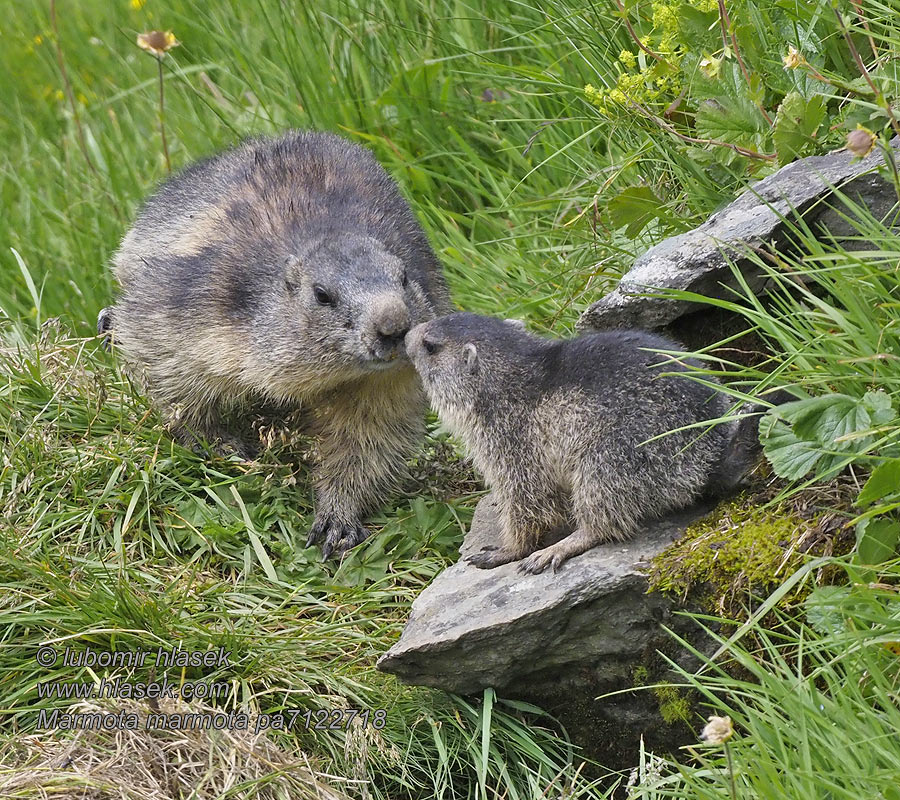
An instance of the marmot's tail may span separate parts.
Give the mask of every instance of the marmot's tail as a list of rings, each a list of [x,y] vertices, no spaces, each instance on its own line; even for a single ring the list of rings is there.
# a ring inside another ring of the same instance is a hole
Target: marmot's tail
[[[105,307],[98,312],[97,323],[97,331],[98,335],[103,337],[104,348],[109,349],[111,345],[112,335],[112,307]]]
[[[744,417],[740,420],[731,440],[723,453],[715,472],[711,475],[707,485],[706,494],[718,497],[728,496],[746,487],[750,474],[759,461],[762,454],[762,446],[759,440],[759,427],[761,419],[770,406],[756,403],[750,405]],[[784,390],[779,390],[765,397],[769,403],[777,406],[797,399]]]

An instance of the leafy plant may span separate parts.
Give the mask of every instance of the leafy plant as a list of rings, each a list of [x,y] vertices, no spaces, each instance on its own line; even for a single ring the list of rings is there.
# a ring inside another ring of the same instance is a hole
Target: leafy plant
[[[747,800],[767,800],[774,797],[805,798],[870,796],[900,799],[900,743],[894,732],[900,721],[900,711],[895,700],[897,682],[900,677],[900,600],[893,586],[900,576],[897,561],[884,567],[875,586],[863,584],[817,588],[807,598],[805,608],[789,612],[775,610],[776,628],[762,628],[757,621],[743,629],[744,638],[719,634],[705,623],[720,622],[697,616],[696,620],[720,646],[715,657],[693,650],[704,665],[696,672],[674,666],[684,684],[705,699],[696,719],[698,728],[708,714],[729,719],[735,731],[724,747],[699,744],[683,749],[676,758],[659,754],[643,757],[654,769],[645,769],[629,792],[629,800],[671,798],[702,800],[733,796]],[[829,561],[827,567],[847,570],[848,581],[854,579],[857,570],[839,561]],[[805,569],[801,579],[808,579],[815,571]]]
[[[732,184],[749,174],[759,179],[796,158],[827,151],[846,143],[856,152],[848,135],[861,127],[872,136],[867,152],[878,142],[890,163],[889,178],[899,186],[893,153],[886,143],[900,128],[892,106],[900,95],[897,70],[881,54],[900,39],[894,8],[890,2],[872,10],[854,2],[790,4],[773,0],[651,0],[647,2],[618,2],[619,20],[630,40],[617,59],[613,76],[605,75],[603,85],[587,84],[584,95],[601,117],[621,126],[627,121],[655,138],[671,138],[681,143],[681,158],[693,158],[704,172]],[[606,203],[613,224],[620,225],[621,207],[635,187],[625,186]],[[654,218],[648,215],[630,219],[627,235],[633,237]]]
[[[878,440],[878,432],[888,426],[897,426],[900,421],[888,395],[882,391],[868,391],[860,399],[838,393],[833,393],[781,405],[771,411],[760,426],[760,437],[764,444],[764,452],[777,474],[790,480],[798,480],[813,472],[817,480],[826,480],[869,451]]]

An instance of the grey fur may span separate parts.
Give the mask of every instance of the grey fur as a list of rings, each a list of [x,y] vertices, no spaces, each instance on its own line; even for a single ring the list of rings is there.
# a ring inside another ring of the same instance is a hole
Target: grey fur
[[[640,521],[689,505],[711,489],[725,491],[738,485],[754,456],[744,436],[753,424],[733,422],[675,430],[725,416],[732,404],[725,394],[679,374],[697,365],[678,355],[680,348],[668,339],[638,331],[609,331],[563,341],[544,340],[509,322],[461,312],[416,326],[406,337],[407,349],[432,404],[444,422],[460,437],[497,497],[502,523],[500,546],[469,559],[479,567],[488,568],[521,559],[520,570],[538,573],[602,542],[621,541],[633,535]],[[541,550],[542,542],[554,534],[575,531]]]
[[[122,290],[115,305],[98,319],[164,411],[171,431],[188,444],[199,436],[245,455],[253,449],[241,432],[250,414],[261,405],[303,406],[319,439],[319,462],[316,477],[317,513],[307,545],[323,539],[323,555],[346,550],[366,536],[359,519],[389,491],[422,436],[424,401],[416,375],[405,356],[402,338],[409,328],[448,310],[449,298],[442,271],[422,229],[391,178],[366,149],[327,133],[291,132],[277,139],[259,138],[191,166],[167,181],[146,203],[113,259],[113,270]]]

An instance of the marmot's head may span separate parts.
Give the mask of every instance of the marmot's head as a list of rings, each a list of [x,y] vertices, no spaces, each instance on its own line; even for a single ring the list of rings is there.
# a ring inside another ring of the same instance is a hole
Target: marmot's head
[[[403,339],[411,327],[433,317],[434,311],[422,287],[400,258],[386,250],[377,239],[357,234],[340,234],[304,240],[285,261],[283,279],[276,288],[277,298],[272,307],[279,320],[288,320],[287,331],[279,324],[277,348],[280,352],[294,350],[293,362],[315,371],[356,372],[360,374],[387,369],[401,363],[408,364]]]
[[[406,350],[436,411],[449,421],[472,410],[478,402],[503,384],[520,378],[525,382],[531,369],[530,357],[543,342],[525,331],[523,323],[516,320],[503,320],[462,312],[438,318],[415,327],[406,335]]]

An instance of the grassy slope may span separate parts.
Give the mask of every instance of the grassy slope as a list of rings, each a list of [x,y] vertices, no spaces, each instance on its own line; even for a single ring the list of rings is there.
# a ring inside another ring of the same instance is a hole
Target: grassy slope
[[[578,90],[590,68],[526,5],[492,15],[504,22],[488,26],[463,2],[323,4],[152,2],[139,11],[125,2],[60,3],[60,36],[92,167],[87,167],[62,89],[49,20],[43,5],[17,4],[6,10],[2,71],[18,79],[0,81],[0,102],[12,112],[0,119],[0,242],[0,322],[4,342],[0,360],[0,611],[4,764],[41,756],[50,739],[26,747],[20,735],[33,727],[39,680],[93,680],[92,670],[40,669],[33,660],[37,643],[53,638],[77,647],[226,646],[234,665],[215,677],[233,685],[232,704],[269,713],[281,708],[387,708],[386,731],[353,734],[297,731],[275,737],[288,754],[308,753],[314,769],[373,781],[371,792],[385,796],[473,796],[493,790],[528,796],[575,773],[571,755],[535,722],[509,706],[479,707],[432,692],[405,688],[373,671],[374,662],[399,632],[413,595],[453,558],[471,511],[471,500],[407,499],[373,524],[381,532],[337,569],[302,548],[310,504],[303,475],[271,458],[256,467],[200,460],[171,444],[153,413],[94,342],[80,340],[114,290],[104,265],[142,199],[166,173],[158,134],[156,63],[133,45],[136,32],[153,27],[172,28],[184,44],[166,60],[167,132],[176,167],[246,136],[300,125],[336,129],[371,146],[408,193],[447,266],[456,299],[467,308],[529,316],[537,325],[570,324],[576,315],[568,300],[585,288],[594,258],[590,226],[555,222],[591,195],[591,120],[584,117]],[[64,770],[37,781],[71,789],[75,780]],[[573,140],[579,148],[541,163]],[[573,119],[542,129],[541,120],[568,116]],[[484,89],[494,89],[497,102],[483,100]]]
[[[566,746],[511,705],[477,704],[401,686],[373,670],[374,659],[396,638],[414,594],[453,558],[473,506],[464,482],[450,481],[458,497],[401,499],[374,522],[378,534],[337,569],[302,548],[310,504],[302,471],[291,467],[281,444],[262,464],[205,463],[171,444],[148,406],[86,334],[114,289],[104,265],[142,199],[166,173],[158,135],[156,63],[133,45],[137,31],[170,27],[184,43],[165,61],[168,138],[175,167],[252,134],[303,125],[337,130],[372,147],[408,194],[445,264],[460,307],[526,317],[535,328],[562,332],[644,244],[606,230],[594,210],[598,192],[643,181],[668,202],[667,224],[677,230],[728,200],[740,175],[694,164],[669,137],[649,136],[624,117],[611,129],[583,100],[582,86],[612,84],[626,34],[603,4],[356,0],[316,2],[161,0],[73,0],[60,4],[60,35],[93,169],[86,164],[62,89],[45,3],[14,3],[4,10],[0,73],[15,78],[0,81],[0,263],[0,733],[6,737],[1,763],[48,759],[49,737],[23,737],[34,721],[37,682],[48,679],[93,680],[93,672],[38,669],[33,658],[38,642],[56,638],[77,647],[224,646],[233,652],[233,666],[213,676],[234,686],[230,703],[252,709],[369,707],[389,709],[387,729],[346,734],[296,731],[271,737],[289,757],[307,754],[315,770],[372,781],[370,791],[383,797],[529,797],[570,782],[586,793]],[[303,796],[309,785],[279,787],[255,780],[236,795]],[[37,781],[73,791],[72,772],[63,768]],[[217,756],[197,751],[190,754],[216,774],[229,771]],[[130,772],[96,774],[125,792]],[[426,459],[417,472],[433,483],[436,465]],[[367,796],[360,785],[341,783],[351,796]],[[0,771],[0,795],[12,794],[7,775]],[[101,754],[116,749],[101,740],[88,745]],[[20,782],[15,797],[35,792]]]

